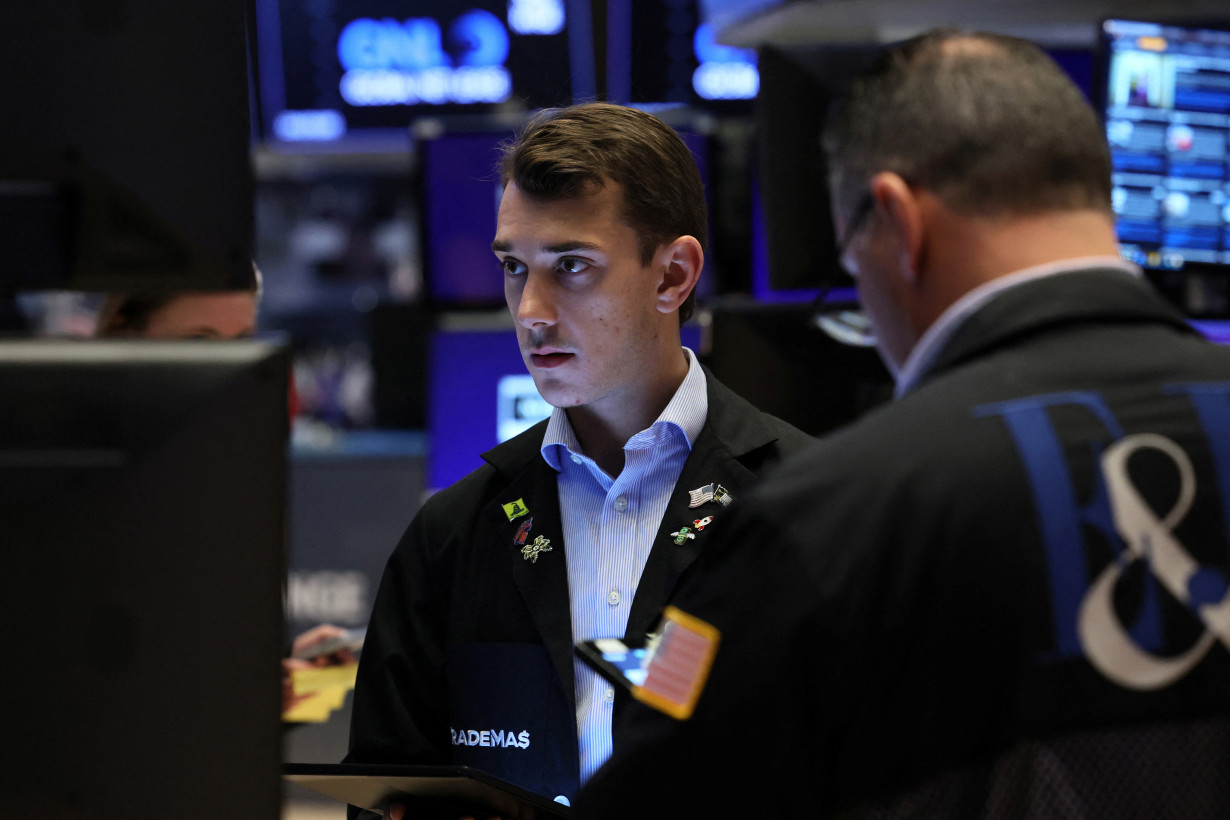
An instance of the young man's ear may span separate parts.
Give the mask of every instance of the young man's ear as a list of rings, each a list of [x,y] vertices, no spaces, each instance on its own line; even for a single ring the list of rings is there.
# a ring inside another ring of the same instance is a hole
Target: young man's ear
[[[671,313],[677,310],[697,284],[704,264],[704,252],[698,240],[689,235],[684,235],[660,247],[655,257],[654,263],[662,273],[657,290],[658,310],[663,313]]]
[[[891,226],[898,242],[898,268],[906,282],[913,283],[917,277],[925,240],[924,221],[920,206],[914,191],[906,181],[896,173],[880,172],[872,177],[869,186],[881,218]]]

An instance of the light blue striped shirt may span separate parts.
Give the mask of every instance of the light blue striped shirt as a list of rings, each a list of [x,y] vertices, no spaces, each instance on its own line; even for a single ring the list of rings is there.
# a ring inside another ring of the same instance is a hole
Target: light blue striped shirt
[[[706,378],[691,350],[684,348],[689,361],[689,371],[666,408],[651,426],[630,438],[624,447],[625,462],[622,472],[613,479],[582,452],[564,411],[556,407],[550,419],[541,449],[544,460],[559,473],[557,482],[569,585],[573,641],[625,635],[632,599],[677,480],[708,415]],[[580,660],[574,661],[581,782],[585,782],[611,754],[612,687]]]

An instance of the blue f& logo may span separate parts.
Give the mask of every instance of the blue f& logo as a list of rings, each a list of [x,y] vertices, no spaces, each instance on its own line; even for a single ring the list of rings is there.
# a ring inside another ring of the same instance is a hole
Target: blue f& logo
[[[1188,454],[1172,440],[1154,433],[1128,435],[1103,398],[1094,392],[1063,392],[980,406],[973,411],[977,417],[999,416],[1008,428],[1030,482],[1050,575],[1056,650],[1060,657],[1086,656],[1105,676],[1129,688],[1155,689],[1177,681],[1219,640],[1230,647],[1230,597],[1223,573],[1198,564],[1171,533],[1189,510],[1197,493],[1197,478]],[[1211,451],[1224,528],[1230,520],[1230,383],[1174,385],[1164,392],[1187,397]],[[1153,510],[1132,483],[1127,463],[1137,453],[1168,459],[1178,479],[1178,492],[1170,510]],[[1177,656],[1156,654],[1165,645],[1160,594],[1164,590],[1191,610],[1207,627],[1198,643]],[[1129,563],[1140,560],[1148,567],[1145,595],[1133,625],[1121,624],[1112,604],[1115,587]],[[1086,536],[1096,532],[1114,552],[1114,561],[1090,577]],[[1060,407],[1069,423],[1080,425],[1085,453],[1071,453],[1072,431],[1065,439],[1055,423]],[[1080,500],[1074,476],[1092,483],[1092,493]],[[1089,433],[1099,427],[1101,436]]]

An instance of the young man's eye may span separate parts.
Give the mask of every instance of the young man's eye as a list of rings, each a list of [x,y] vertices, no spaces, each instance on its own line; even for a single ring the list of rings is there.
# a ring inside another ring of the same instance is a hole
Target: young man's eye
[[[501,268],[506,275],[512,276],[516,276],[524,274],[526,270],[526,266],[518,260],[509,257],[501,260]]]
[[[589,263],[583,259],[575,257],[564,257],[559,260],[558,266],[560,270],[566,273],[578,273],[589,267]]]

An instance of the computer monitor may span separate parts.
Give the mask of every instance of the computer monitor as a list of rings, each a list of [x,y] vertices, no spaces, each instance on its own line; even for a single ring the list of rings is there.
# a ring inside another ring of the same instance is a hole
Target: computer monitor
[[[257,0],[261,118],[264,142],[280,150],[316,149],[328,151],[404,149],[409,143],[409,126],[415,118],[499,113],[568,104],[576,97],[587,98],[596,94],[587,4],[558,0],[423,0],[410,4],[396,0],[368,0],[362,3],[306,3],[293,0]]]
[[[500,144],[512,138],[515,131],[508,129],[448,131],[418,141],[424,284],[429,304],[443,308],[490,308],[504,306],[503,274],[491,248],[502,189],[497,168]]]
[[[1113,19],[1102,21],[1099,60],[1102,106],[1113,163],[1113,205],[1123,255],[1150,271],[1213,275],[1230,279],[1230,17],[1218,28]]]
[[[759,89],[756,50],[726,46],[717,42],[717,29],[713,24],[700,19],[696,0],[640,0],[635,3],[607,3],[607,94],[609,99],[636,105],[669,103],[685,105],[719,114],[747,115]]]
[[[287,426],[287,353],[261,342],[198,342],[15,340],[0,343],[0,572],[6,582],[0,605],[5,673],[0,689],[0,816],[92,817],[119,820],[170,811],[183,818],[277,818],[280,811],[280,663],[284,642],[282,610],[285,459]]]
[[[844,343],[817,323],[817,307],[807,303],[767,303],[730,299],[712,306],[711,344],[703,361],[723,383],[764,411],[773,414],[813,435],[822,435],[852,421],[870,409],[892,398],[893,380],[874,348]]]
[[[67,4],[51,9],[38,3],[0,2],[0,31],[6,32],[0,55],[0,75],[10,78],[3,91],[5,125],[0,131],[0,243],[5,255],[0,271],[0,294],[23,290],[117,291],[158,288],[196,290],[243,288],[250,281],[253,241],[253,183],[250,157],[249,90],[244,3],[210,0],[129,0]]]
[[[753,257],[765,285],[760,286],[760,296],[781,292],[792,299],[798,291],[818,291],[852,284],[839,265],[831,222],[826,163],[819,147],[819,138],[829,104],[842,92],[852,76],[878,52],[877,46],[773,46],[760,49],[761,89],[755,105],[759,139],[754,220],[760,220]]]

